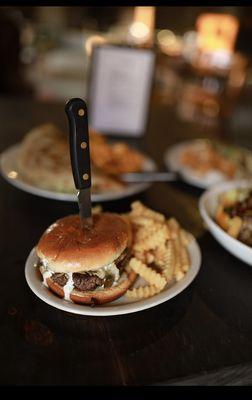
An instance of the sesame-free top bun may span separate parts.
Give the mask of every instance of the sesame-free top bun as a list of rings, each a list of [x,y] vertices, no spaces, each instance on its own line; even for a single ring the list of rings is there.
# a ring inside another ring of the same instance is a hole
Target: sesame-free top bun
[[[44,261],[53,272],[76,272],[96,270],[111,263],[118,258],[121,254],[131,243],[131,227],[126,217],[112,213],[93,214],[93,226],[90,233],[83,232],[81,228],[79,215],[71,215],[58,220],[45,231],[38,243],[36,250],[38,257]]]

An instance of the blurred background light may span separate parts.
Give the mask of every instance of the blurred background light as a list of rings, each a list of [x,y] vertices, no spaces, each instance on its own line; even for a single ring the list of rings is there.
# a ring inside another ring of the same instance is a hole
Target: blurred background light
[[[212,14],[201,14],[198,18],[196,24],[198,32],[198,40],[199,48],[203,51],[209,51],[224,50],[228,52],[233,52],[234,48],[235,41],[237,36],[239,25],[238,19],[234,15],[218,14]]]
[[[105,37],[98,35],[91,35],[91,36],[84,40],[84,47],[88,56],[90,57],[92,53],[92,50],[93,46],[106,43],[107,41],[105,38]]]
[[[129,26],[129,30],[128,41],[132,43],[139,44],[147,44],[151,45],[153,43],[153,39],[155,24],[155,7],[135,7],[134,9],[133,20],[132,24]]]

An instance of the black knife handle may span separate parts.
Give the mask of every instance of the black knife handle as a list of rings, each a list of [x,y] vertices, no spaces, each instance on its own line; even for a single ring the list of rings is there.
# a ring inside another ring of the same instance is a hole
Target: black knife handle
[[[65,106],[65,111],[67,115],[69,123],[69,134],[70,152],[72,171],[76,189],[83,189],[90,188],[91,184],[90,155],[89,144],[88,121],[87,105],[86,105],[85,101],[79,98],[73,98],[68,101]]]

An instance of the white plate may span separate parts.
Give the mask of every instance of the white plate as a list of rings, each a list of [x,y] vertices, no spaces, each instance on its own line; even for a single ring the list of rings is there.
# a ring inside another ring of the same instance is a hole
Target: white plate
[[[22,190],[35,195],[51,199],[59,200],[64,201],[77,201],[77,197],[76,194],[58,192],[42,189],[32,185],[26,182],[18,172],[16,165],[16,160],[18,156],[19,145],[14,145],[9,148],[2,153],[0,157],[0,170],[4,178],[10,183],[14,186]],[[97,193],[91,195],[92,201],[97,202],[115,200],[127,197],[141,192],[147,189],[152,184],[148,183],[138,183],[134,184],[129,184],[122,190],[117,192]],[[145,155],[145,159],[143,169],[145,171],[153,171],[157,169],[155,162],[151,159],[146,156]]]
[[[218,202],[218,196],[222,193],[234,188],[245,188],[252,185],[252,179],[243,180],[221,183],[204,192],[199,201],[199,207],[200,213],[209,230],[215,238],[225,249],[238,258],[248,264],[252,266],[252,248],[248,246],[240,241],[232,237],[226,232],[215,222],[213,218],[217,208]]]
[[[183,180],[192,185],[200,188],[204,189],[208,188],[214,184],[227,180],[225,176],[219,172],[214,170],[203,175],[196,174],[194,170],[181,164],[180,159],[182,153],[188,145],[190,145],[195,141],[185,141],[178,144],[172,146],[165,152],[164,157],[164,161],[167,168],[172,171],[179,173]],[[200,140],[201,139],[196,139],[195,142]]]
[[[189,247],[189,251],[191,262],[191,266],[184,278],[183,278],[172,286],[165,289],[160,293],[150,298],[141,300],[129,299],[125,296],[122,297],[110,303],[94,307],[75,304],[59,298],[43,285],[39,271],[33,266],[38,260],[34,247],[27,259],[25,267],[25,275],[27,283],[33,292],[42,300],[48,304],[56,308],[72,313],[84,315],[101,316],[105,316],[118,315],[132,313],[147,309],[158,305],[174,297],[184,290],[194,279],[199,271],[201,263],[201,252],[196,240],[193,239]],[[137,287],[141,282],[141,278],[138,278],[134,285]]]

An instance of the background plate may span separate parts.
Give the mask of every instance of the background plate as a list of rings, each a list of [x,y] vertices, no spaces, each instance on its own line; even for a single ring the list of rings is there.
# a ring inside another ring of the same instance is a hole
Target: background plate
[[[208,188],[214,184],[228,180],[222,174],[215,171],[207,173],[202,176],[200,176],[191,169],[185,166],[180,163],[180,157],[182,153],[186,148],[190,144],[201,139],[197,139],[195,140],[185,141],[178,144],[172,146],[167,149],[164,155],[164,161],[167,168],[168,169],[175,172],[178,172],[183,180],[188,183],[199,188],[204,189]]]
[[[19,144],[12,146],[3,152],[0,157],[0,170],[3,176],[9,183],[18,188],[29,193],[42,197],[56,200],[76,202],[77,200],[77,194],[66,193],[51,191],[39,188],[28,183],[20,176],[16,167],[16,160],[18,156]],[[148,183],[138,183],[134,184],[128,184],[126,188],[118,192],[96,193],[91,196],[93,202],[98,202],[115,200],[127,197],[141,192],[147,189],[152,184]],[[145,171],[153,171],[157,169],[155,162],[149,157],[145,156],[145,159],[143,169]]]
[[[129,299],[125,296],[122,297],[110,303],[94,307],[75,304],[59,298],[43,285],[40,272],[34,266],[38,259],[34,247],[27,259],[25,267],[25,275],[27,283],[33,292],[42,300],[53,307],[69,312],[82,315],[105,316],[118,315],[132,313],[147,309],[158,305],[174,297],[184,290],[195,278],[200,269],[201,261],[201,254],[199,246],[195,239],[193,239],[189,246],[189,251],[191,262],[191,266],[184,278],[172,286],[165,289],[160,293],[150,298],[141,300]],[[141,278],[139,277],[133,286],[138,286],[141,282]]]
[[[200,213],[208,229],[217,241],[229,252],[241,260],[248,264],[252,266],[252,247],[251,247],[232,237],[225,231],[215,222],[214,218],[219,202],[218,198],[220,194],[225,192],[231,189],[252,187],[252,179],[246,179],[242,180],[239,180],[228,182],[218,184],[209,189],[202,194],[199,201],[199,207]]]

